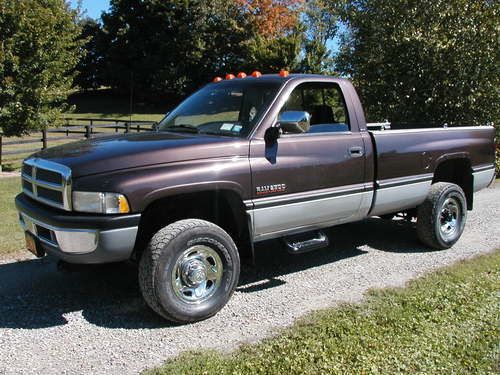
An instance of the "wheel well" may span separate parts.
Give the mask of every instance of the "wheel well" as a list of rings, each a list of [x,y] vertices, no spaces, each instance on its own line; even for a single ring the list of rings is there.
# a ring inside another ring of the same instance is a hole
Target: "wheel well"
[[[234,240],[242,257],[251,256],[251,245],[247,213],[243,202],[237,193],[227,190],[216,190],[177,195],[160,199],[151,203],[142,213],[132,259],[138,260],[150,239],[156,232],[167,225],[179,220],[193,218],[207,220],[219,226],[227,232]]]
[[[433,183],[440,182],[447,182],[459,185],[465,193],[467,204],[467,209],[472,211],[473,205],[473,176],[470,161],[467,159],[450,159],[452,160],[447,160],[439,164],[434,173]]]

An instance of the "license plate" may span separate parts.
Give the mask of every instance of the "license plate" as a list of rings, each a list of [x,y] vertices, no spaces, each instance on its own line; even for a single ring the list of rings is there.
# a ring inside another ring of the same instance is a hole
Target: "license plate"
[[[35,255],[35,256],[40,257],[42,253],[37,242],[37,240],[31,233],[27,232],[25,232],[26,246],[27,250],[28,250]]]

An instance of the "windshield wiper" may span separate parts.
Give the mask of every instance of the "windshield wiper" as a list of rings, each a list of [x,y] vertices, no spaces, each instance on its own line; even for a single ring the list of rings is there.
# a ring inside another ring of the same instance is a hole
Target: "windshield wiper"
[[[164,128],[163,130],[166,131],[182,132],[197,133],[199,132],[196,126],[189,125],[185,124],[178,124],[180,125],[169,126]]]
[[[200,134],[213,135],[231,136],[234,137],[239,135],[234,133],[235,132],[227,131],[220,130],[218,131],[205,131],[200,133]]]

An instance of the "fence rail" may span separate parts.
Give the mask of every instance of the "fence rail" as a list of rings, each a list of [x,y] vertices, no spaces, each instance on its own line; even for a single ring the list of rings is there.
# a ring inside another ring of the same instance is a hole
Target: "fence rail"
[[[153,121],[134,121],[115,119],[75,118],[66,118],[64,126],[43,130],[39,132],[35,132],[28,135],[31,139],[9,140],[10,138],[3,136],[0,132],[0,171],[1,173],[3,163],[9,162],[10,163],[19,161],[24,158],[24,155],[45,149],[50,146],[54,142],[58,142],[68,140],[88,139],[113,134],[112,130],[116,133],[122,132],[124,133],[148,131],[152,131],[157,123]],[[18,146],[37,144],[35,143],[40,143],[40,147],[22,148],[18,149]],[[4,156],[11,156],[13,155],[23,155],[23,157],[5,159]]]

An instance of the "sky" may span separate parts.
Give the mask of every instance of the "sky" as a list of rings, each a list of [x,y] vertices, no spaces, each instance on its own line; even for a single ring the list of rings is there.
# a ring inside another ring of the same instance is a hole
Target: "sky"
[[[109,8],[110,0],[82,0],[81,2],[83,10],[86,10],[86,15],[92,18],[96,19],[100,17],[101,13]],[[76,7],[79,1],[77,0],[69,0],[73,7]]]

